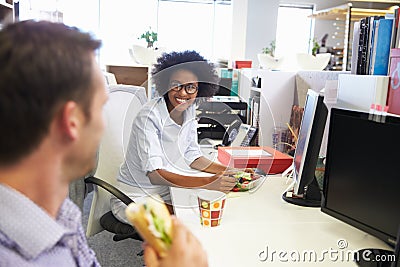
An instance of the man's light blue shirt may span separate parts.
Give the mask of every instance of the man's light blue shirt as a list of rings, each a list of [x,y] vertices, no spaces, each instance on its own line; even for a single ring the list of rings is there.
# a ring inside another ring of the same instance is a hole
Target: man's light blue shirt
[[[81,213],[78,207],[69,199],[64,200],[56,220],[25,196],[19,192],[0,183],[0,266],[19,266],[23,267],[34,266],[56,266],[60,267],[69,266],[99,266],[94,253],[88,246],[81,222]]]

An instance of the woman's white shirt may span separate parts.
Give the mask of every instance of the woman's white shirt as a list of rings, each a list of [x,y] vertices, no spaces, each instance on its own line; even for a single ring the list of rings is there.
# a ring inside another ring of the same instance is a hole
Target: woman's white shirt
[[[173,172],[186,171],[190,169],[189,165],[196,159],[202,156],[197,137],[197,124],[194,104],[185,110],[183,116],[184,120],[182,126],[172,120],[167,109],[165,98],[162,97],[149,101],[141,110],[133,122],[130,138],[126,154],[125,160],[120,169],[118,180],[129,185],[142,188],[154,189],[150,191],[165,191],[165,186],[152,185],[146,173],[159,169],[163,169]]]

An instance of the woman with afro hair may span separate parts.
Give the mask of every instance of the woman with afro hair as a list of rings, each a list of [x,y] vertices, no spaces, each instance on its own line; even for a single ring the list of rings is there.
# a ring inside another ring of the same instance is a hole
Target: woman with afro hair
[[[213,64],[210,63],[195,51],[164,53],[157,61],[152,70],[153,82],[160,97],[158,97],[149,101],[139,112],[133,123],[125,161],[122,165],[118,177],[119,182],[130,185],[130,192],[126,193],[135,201],[140,201],[141,197],[151,194],[159,194],[167,204],[170,203],[169,187],[202,188],[228,192],[235,186],[235,179],[229,176],[228,167],[209,160],[202,155],[197,138],[197,122],[195,118],[195,103],[201,99],[213,96],[218,89],[218,81]],[[127,222],[124,211],[125,205],[117,199],[113,198],[111,204],[114,215],[123,222]],[[201,171],[215,174],[208,177],[198,177],[194,175],[194,171]]]

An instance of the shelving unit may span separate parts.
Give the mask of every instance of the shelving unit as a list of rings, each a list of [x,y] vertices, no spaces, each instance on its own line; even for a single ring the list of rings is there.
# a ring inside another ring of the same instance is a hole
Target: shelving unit
[[[14,9],[13,0],[0,0],[0,30],[4,24],[10,23],[14,21]]]
[[[380,4],[379,8],[373,8],[355,7],[356,4],[361,6],[367,3],[370,7],[372,2],[366,3],[369,1],[356,1],[356,3],[350,3],[318,11],[310,17],[316,19],[330,20],[333,22],[345,22],[340,24],[339,30],[345,33],[336,37],[339,38],[343,38],[343,48],[334,48],[333,58],[335,62],[334,68],[330,70],[350,70],[351,66],[350,67],[352,52],[351,50],[353,37],[354,22],[358,21],[363,18],[370,16],[384,16],[387,14],[393,14],[394,10],[390,7],[400,3],[400,1],[392,1]]]
[[[264,69],[241,69],[239,79],[239,97],[248,101],[249,110],[248,115],[248,124],[259,128],[259,133],[257,139],[257,144],[261,146],[268,146],[272,147],[272,135],[274,127],[279,126],[284,126],[289,123],[292,106],[294,102],[295,76],[296,72],[280,71],[272,71]],[[255,86],[254,82],[254,78],[260,79],[260,86]]]
[[[341,71],[343,70],[344,58],[344,49],[342,48],[333,48],[331,59],[330,64],[329,62],[329,67],[327,70],[337,71]]]

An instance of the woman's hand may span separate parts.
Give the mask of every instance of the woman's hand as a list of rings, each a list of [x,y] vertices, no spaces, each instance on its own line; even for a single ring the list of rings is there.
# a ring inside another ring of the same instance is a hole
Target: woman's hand
[[[173,218],[173,239],[172,244],[165,257],[163,258],[159,258],[156,253],[154,249],[147,245],[145,245],[144,252],[144,257],[145,265],[149,267],[184,267],[189,266],[200,267],[204,267],[208,266],[207,256],[199,241],[197,239],[187,228],[174,217]]]
[[[233,173],[241,172],[243,171],[249,173],[253,173],[251,174],[255,173],[254,169],[252,168],[246,168],[242,169],[236,168],[229,168],[229,170],[228,168],[229,172],[235,172]]]
[[[223,171],[225,172],[220,172],[210,177],[210,183],[204,186],[204,188],[211,190],[217,190],[226,193],[230,192],[233,187],[235,186],[236,182],[237,179],[232,176],[237,172],[235,171]]]

